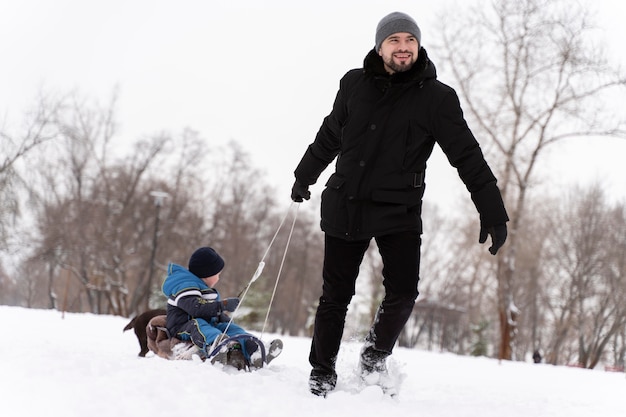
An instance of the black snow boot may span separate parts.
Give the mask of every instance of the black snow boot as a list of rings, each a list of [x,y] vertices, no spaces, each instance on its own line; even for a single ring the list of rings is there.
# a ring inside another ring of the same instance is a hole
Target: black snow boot
[[[361,377],[364,378],[373,373],[385,374],[387,373],[386,360],[390,353],[388,352],[376,349],[373,345],[366,344],[361,352],[359,365]]]
[[[330,373],[314,369],[311,372],[309,380],[309,388],[311,393],[317,396],[326,397],[328,393],[334,389],[336,385],[337,379],[337,375],[334,373]]]
[[[398,388],[395,381],[389,374],[386,363],[386,358],[391,355],[389,352],[376,349],[371,345],[367,345],[362,349],[359,364],[359,369],[361,381],[367,386],[374,385],[380,386],[384,393],[394,398],[398,393]]]

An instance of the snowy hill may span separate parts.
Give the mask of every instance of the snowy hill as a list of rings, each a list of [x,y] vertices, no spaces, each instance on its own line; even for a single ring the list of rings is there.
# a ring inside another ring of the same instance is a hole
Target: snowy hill
[[[3,415],[26,417],[35,416],[135,416],[140,417],[203,416],[266,416],[270,417],[415,415],[422,416],[539,417],[552,416],[575,417],[622,417],[626,415],[626,378],[625,374],[515,362],[500,363],[491,359],[466,357],[397,348],[389,364],[393,376],[400,384],[400,394],[395,398],[384,396],[378,387],[359,387],[354,375],[360,344],[355,342],[344,343],[338,362],[338,389],[325,399],[310,395],[307,388],[309,339],[284,337],[285,350],[268,368],[252,373],[239,372],[197,361],[169,361],[153,356],[138,359],[139,346],[133,331],[121,332],[129,320],[120,317],[62,313],[51,310],[37,310],[0,306],[0,321],[4,330],[3,342],[0,346],[0,387]]]

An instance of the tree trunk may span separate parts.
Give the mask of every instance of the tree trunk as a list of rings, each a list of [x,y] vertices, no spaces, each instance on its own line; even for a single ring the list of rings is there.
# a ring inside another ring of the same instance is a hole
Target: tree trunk
[[[515,248],[510,248],[501,255],[498,261],[497,275],[498,285],[498,306],[500,329],[500,342],[498,358],[501,360],[509,360],[513,359],[513,348],[517,332],[518,318],[519,312],[513,300],[513,295],[511,283],[513,278],[514,270],[512,266],[512,260],[511,253]]]

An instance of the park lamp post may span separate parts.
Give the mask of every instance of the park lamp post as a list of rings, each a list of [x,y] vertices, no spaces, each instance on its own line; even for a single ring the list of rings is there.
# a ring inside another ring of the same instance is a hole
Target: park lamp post
[[[145,289],[145,310],[149,309],[150,307],[149,303],[155,266],[155,260],[158,243],[158,234],[160,215],[160,210],[165,200],[170,195],[166,192],[160,191],[151,191],[150,194],[154,198],[155,210],[155,221],[151,255],[150,259],[148,279]]]

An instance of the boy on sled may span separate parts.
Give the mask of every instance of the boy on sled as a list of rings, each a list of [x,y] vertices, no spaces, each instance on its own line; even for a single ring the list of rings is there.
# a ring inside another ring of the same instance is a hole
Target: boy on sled
[[[226,312],[234,312],[240,302],[239,298],[221,298],[219,293],[214,287],[218,282],[225,263],[221,256],[211,247],[201,247],[191,255],[187,268],[171,263],[168,267],[168,274],[162,285],[162,292],[168,299],[166,319],[166,327],[169,337],[186,342],[190,349],[179,356],[186,357],[196,354],[202,359],[233,366],[239,369],[253,370],[263,367],[282,352],[282,342],[278,339],[271,342],[267,350],[260,340],[248,333],[232,321]]]

